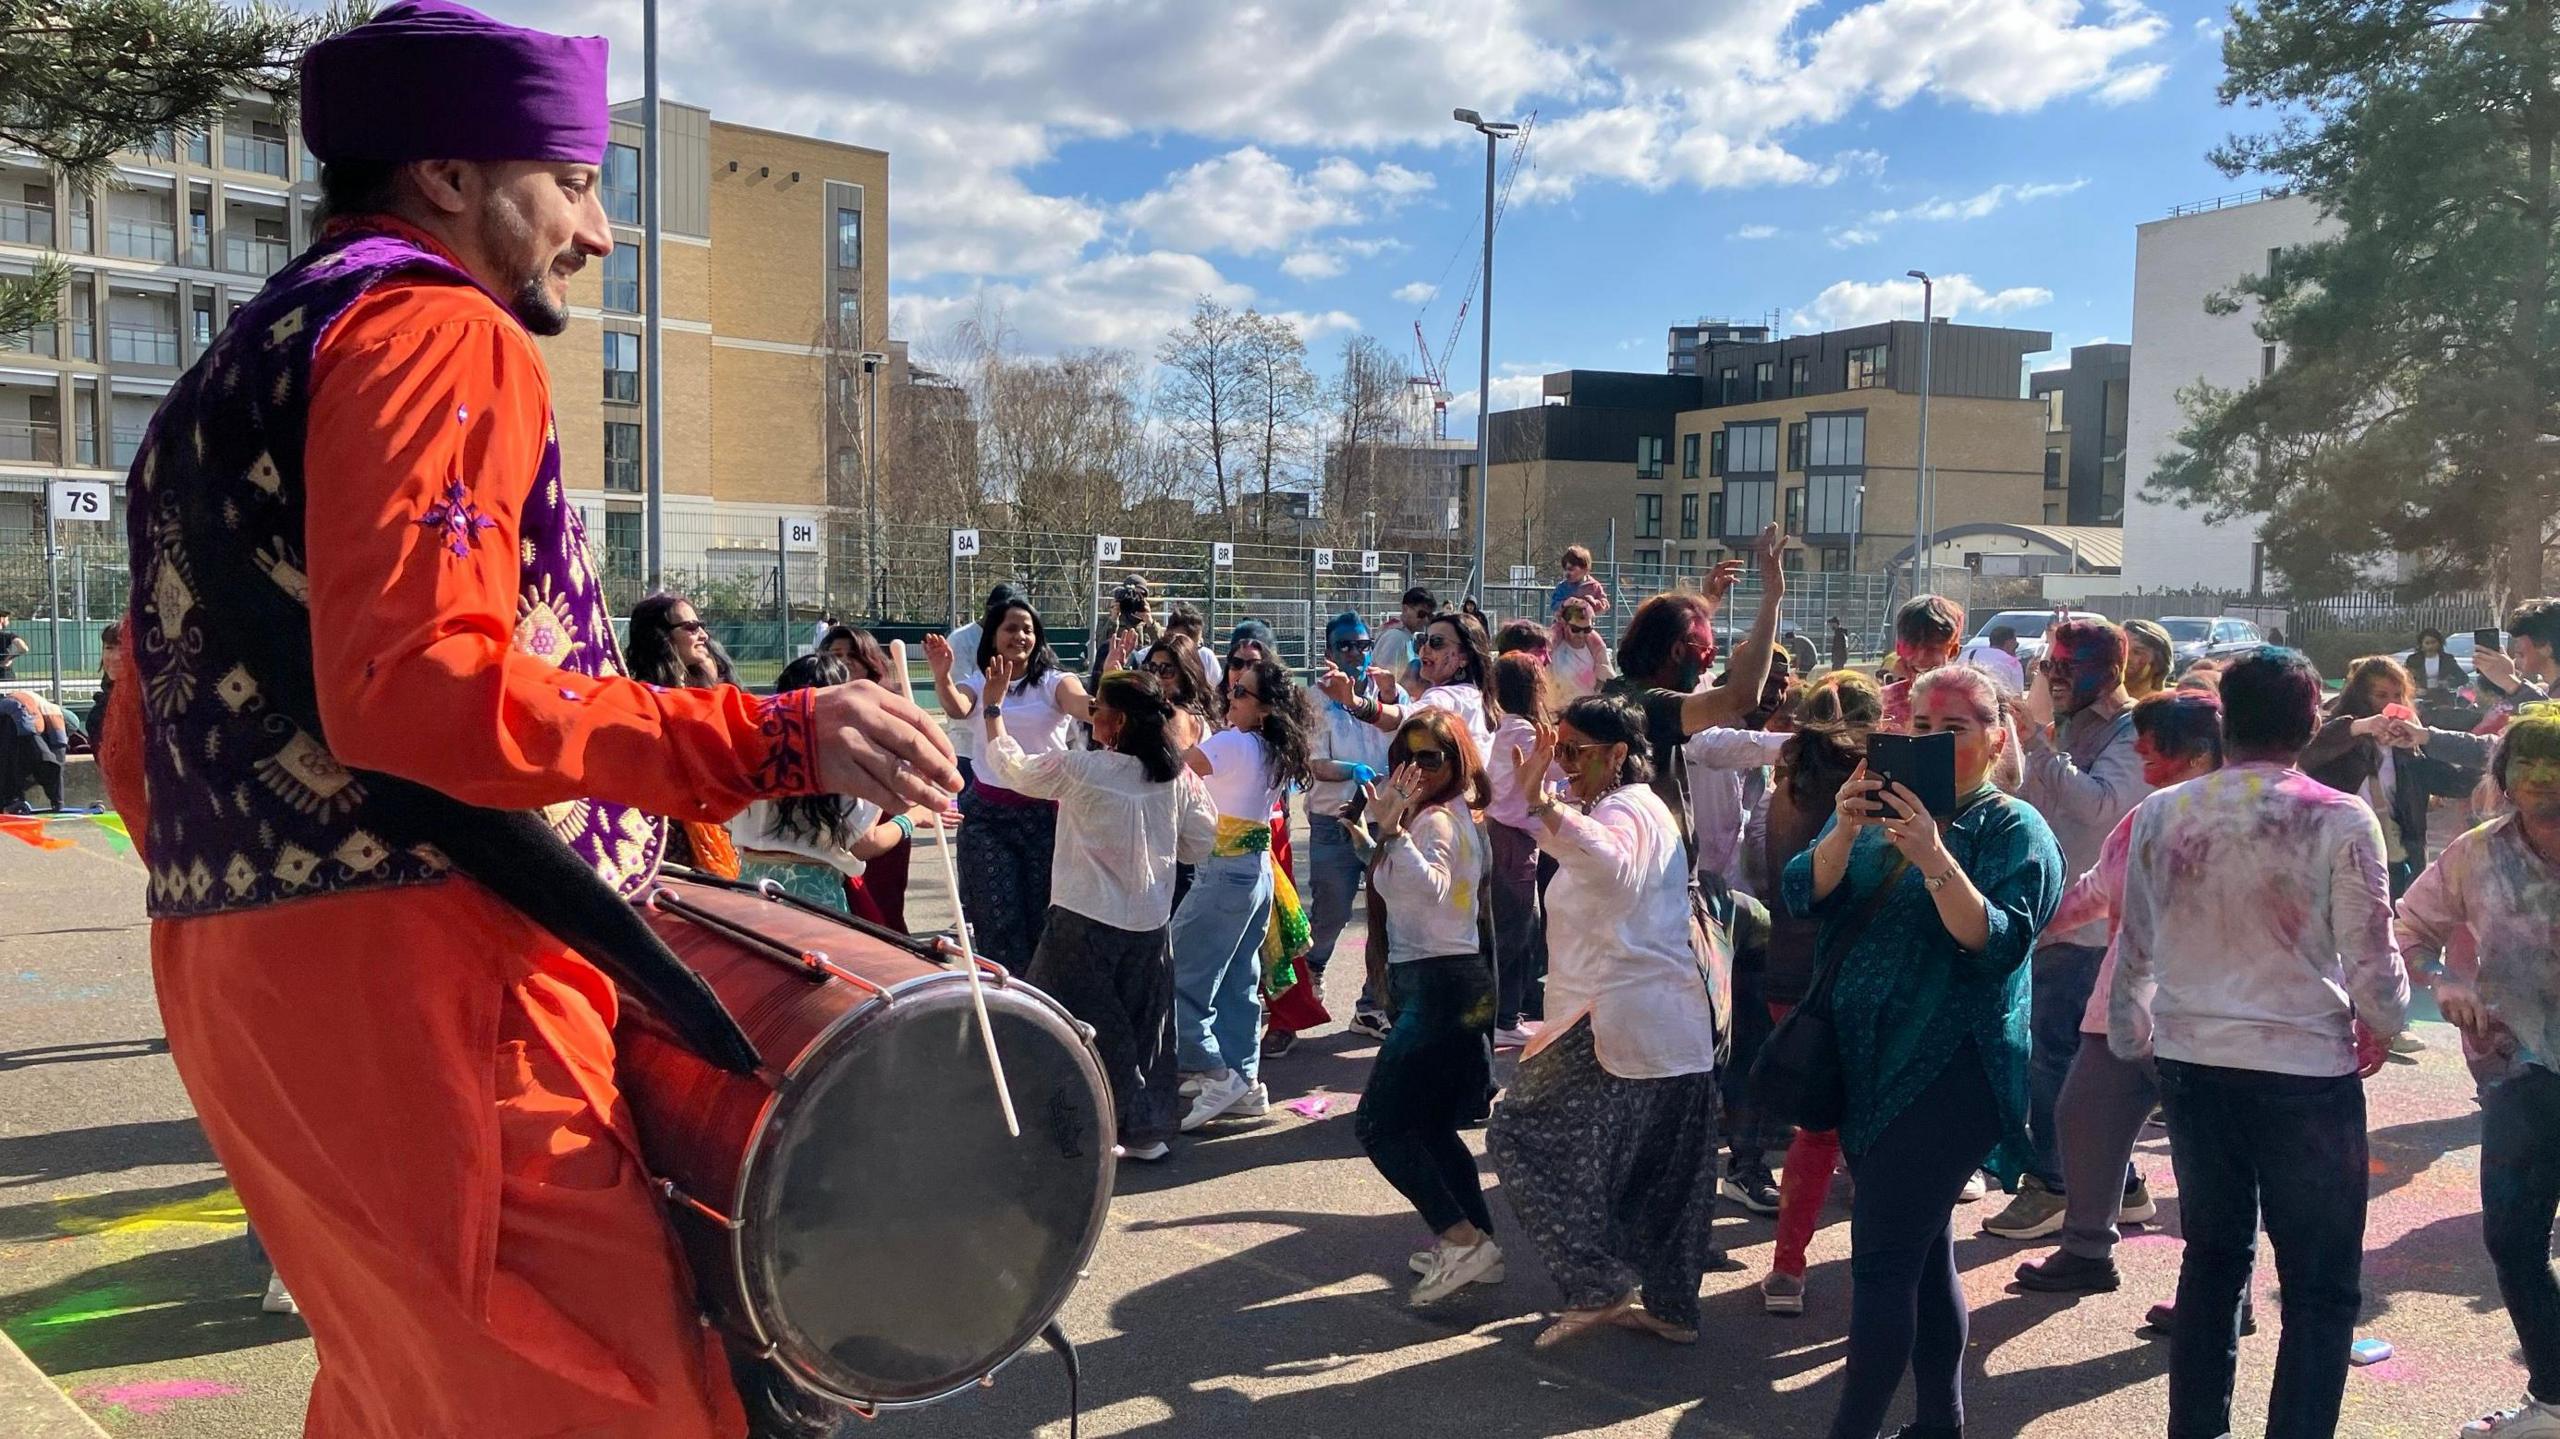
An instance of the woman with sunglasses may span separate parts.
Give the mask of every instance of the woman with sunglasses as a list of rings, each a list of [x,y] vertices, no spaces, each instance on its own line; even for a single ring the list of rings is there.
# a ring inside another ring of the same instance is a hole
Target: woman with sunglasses
[[[1216,842],[1174,915],[1171,934],[1176,988],[1176,1027],[1180,1066],[1200,1086],[1179,1127],[1186,1133],[1224,1115],[1255,1116],[1267,1112],[1268,1097],[1258,1079],[1263,951],[1274,921],[1280,883],[1272,862],[1274,808],[1289,786],[1311,779],[1310,744],[1303,695],[1280,665],[1267,659],[1238,665],[1227,672],[1226,727],[1206,738],[1185,757],[1191,769],[1200,776],[1218,813]],[[1301,914],[1293,947],[1303,954],[1305,929]]]
[[[1567,598],[1559,608],[1550,636],[1547,666],[1560,703],[1567,703],[1598,691],[1617,675],[1605,641],[1600,635],[1590,602],[1580,598]]]
[[[1375,1168],[1419,1211],[1436,1242],[1414,1256],[1413,1305],[1433,1304],[1471,1283],[1498,1282],[1503,1272],[1474,1158],[1460,1133],[1479,1110],[1492,1078],[1486,1035],[1494,1004],[1493,977],[1478,947],[1477,907],[1489,851],[1470,807],[1488,804],[1491,792],[1473,740],[1448,712],[1427,708],[1404,722],[1389,747],[1390,779],[1370,788],[1369,814],[1380,848],[1371,874],[1386,916],[1386,984],[1394,1020],[1363,1092],[1354,1129]]]
[[[1136,667],[1155,681],[1165,700],[1175,711],[1171,729],[1178,744],[1186,753],[1215,729],[1221,707],[1215,685],[1205,671],[1203,655],[1194,641],[1180,631],[1168,631],[1139,654]]]
[[[624,663],[630,677],[669,688],[707,688],[732,681],[730,662],[689,601],[680,595],[664,591],[649,595],[636,604],[627,623]],[[725,826],[671,815],[667,826],[666,861],[731,880],[740,877],[741,862]]]
[[[1432,617],[1417,638],[1417,654],[1424,690],[1407,704],[1357,695],[1351,677],[1329,658],[1317,684],[1321,691],[1386,733],[1394,734],[1413,710],[1435,708],[1458,715],[1473,738],[1488,739],[1500,712],[1487,695],[1493,661],[1485,628],[1464,613],[1444,611]]]
[[[966,818],[955,851],[963,907],[974,929],[977,951],[1018,976],[1027,969],[1048,907],[1057,818],[1055,803],[1018,793],[981,775],[962,794],[959,805]],[[1060,669],[1039,615],[1029,600],[1015,595],[987,609],[969,674],[955,678],[952,644],[943,636],[926,636],[926,655],[944,714],[967,721],[985,707],[1008,715],[1007,728],[1027,755],[1045,755],[1074,747],[1079,724],[1091,722],[1092,703],[1080,679]],[[1004,685],[990,684],[988,674],[1000,656],[1006,661]]]
[[[1672,813],[1653,790],[1644,715],[1632,702],[1596,695],[1570,705],[1559,726],[1539,729],[1535,746],[1509,756],[1517,783],[1534,796],[1529,809],[1540,848],[1560,866],[1548,890],[1547,1025],[1531,1043],[1492,1120],[1487,1143],[1513,1207],[1569,1306],[1535,1342],[1545,1348],[1606,1324],[1639,1329],[1675,1343],[1694,1343],[1717,1189],[1716,1037],[1712,1002],[1691,940],[1688,855]],[[1571,785],[1569,805],[1540,782],[1557,765]]]

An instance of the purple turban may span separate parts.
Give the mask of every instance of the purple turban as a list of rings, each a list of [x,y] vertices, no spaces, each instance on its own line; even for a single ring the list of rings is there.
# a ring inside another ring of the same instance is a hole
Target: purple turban
[[[450,0],[399,0],[370,21],[310,48],[301,69],[301,127],[306,146],[324,162],[458,159],[480,161],[537,160],[601,163],[608,140],[607,43],[602,37],[567,37],[506,25]]]

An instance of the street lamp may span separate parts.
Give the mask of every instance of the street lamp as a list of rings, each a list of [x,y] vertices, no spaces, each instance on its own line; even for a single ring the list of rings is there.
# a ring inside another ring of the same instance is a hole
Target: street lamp
[[[1906,275],[1921,281],[1924,291],[1923,347],[1921,363],[1917,466],[1915,477],[1915,533],[1913,586],[1914,596],[1927,592],[1930,581],[1930,513],[1932,501],[1929,466],[1929,418],[1933,337],[1933,281],[1926,272],[1913,268]]]
[[[1490,351],[1493,289],[1493,253],[1495,214],[1496,151],[1498,141],[1515,137],[1522,128],[1515,122],[1485,121],[1477,111],[1461,108],[1453,110],[1453,119],[1476,130],[1486,138],[1482,278],[1479,318],[1480,336],[1480,367],[1475,506],[1475,563],[1472,595],[1483,604],[1488,580],[1487,515],[1489,504],[1490,450]]]
[[[864,351],[857,356],[866,380],[866,395],[864,415],[864,438],[866,445],[866,484],[865,561],[869,573],[870,611],[875,622],[883,618],[883,567],[881,563],[877,480],[878,450],[877,379],[879,367],[889,358],[884,353]]]

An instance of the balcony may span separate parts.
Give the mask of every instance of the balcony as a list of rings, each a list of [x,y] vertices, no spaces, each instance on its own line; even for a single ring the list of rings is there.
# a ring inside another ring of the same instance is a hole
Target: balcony
[[[58,358],[57,326],[46,322],[23,334],[0,334],[0,354],[17,354],[48,358]]]
[[[229,271],[261,277],[269,276],[281,269],[290,257],[289,245],[285,240],[226,232],[223,237],[223,268]]]
[[[173,263],[177,253],[177,231],[173,225],[158,221],[127,218],[110,218],[106,223],[107,240],[106,248],[108,255],[165,263]]]
[[[227,168],[267,175],[279,179],[289,178],[287,147],[283,140],[242,132],[237,127],[241,122],[234,120],[225,130],[223,146],[223,163]]]
[[[25,204],[14,202],[0,202],[0,242],[55,249],[55,211],[49,206]]]
[[[97,357],[95,331],[92,321],[77,313],[71,323],[73,359],[85,361],[95,361]]]
[[[116,426],[112,432],[112,464],[118,468],[130,467],[148,433],[147,427]]]
[[[59,427],[49,422],[0,419],[0,462],[59,464],[61,453]]]
[[[109,327],[109,358],[112,363],[174,367],[180,363],[179,335],[175,329],[112,322]]]

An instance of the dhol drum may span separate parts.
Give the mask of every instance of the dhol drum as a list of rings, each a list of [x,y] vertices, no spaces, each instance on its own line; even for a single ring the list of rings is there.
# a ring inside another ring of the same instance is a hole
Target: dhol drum
[[[984,997],[1023,1133],[1006,1132],[963,971],[937,962],[938,944],[859,923],[767,890],[696,876],[664,879],[646,900],[651,925],[730,1009],[765,1061],[761,1077],[730,1074],[701,1061],[643,1006],[632,1004],[620,1036],[622,1082],[708,1311],[741,1349],[814,1399],[860,1413],[932,1402],[989,1377],[1047,1327],[1074,1287],[1100,1236],[1114,1179],[1114,1112],[1107,1081],[1082,1026],[1048,996],[986,965]]]

